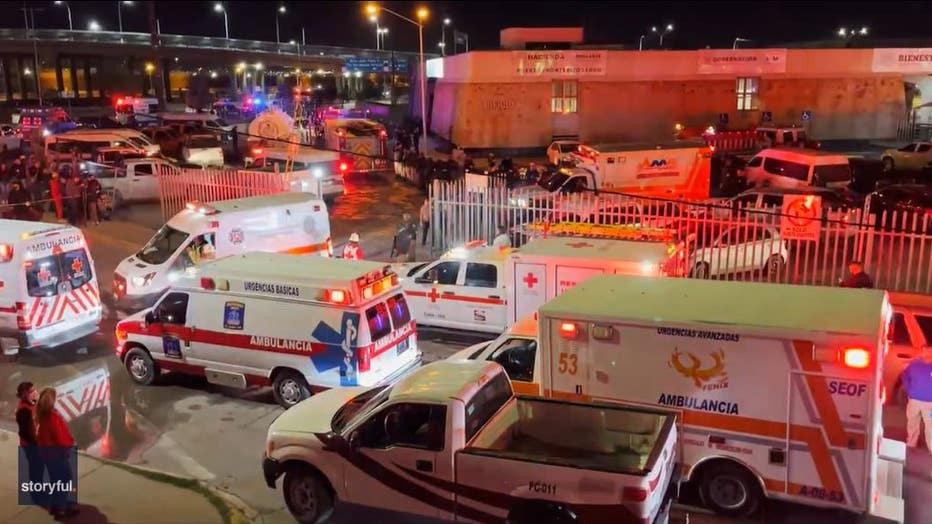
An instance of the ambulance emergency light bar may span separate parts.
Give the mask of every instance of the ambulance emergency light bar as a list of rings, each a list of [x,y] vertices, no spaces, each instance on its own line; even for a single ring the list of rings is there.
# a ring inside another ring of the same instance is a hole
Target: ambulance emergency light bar
[[[219,213],[219,210],[208,204],[202,203],[196,200],[186,203],[186,208],[187,210],[205,215],[213,215]]]

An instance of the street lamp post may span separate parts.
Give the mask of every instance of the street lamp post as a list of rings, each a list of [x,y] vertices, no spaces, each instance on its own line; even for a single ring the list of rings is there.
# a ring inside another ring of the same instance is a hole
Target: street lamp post
[[[121,34],[123,32],[122,13],[122,8],[121,10],[122,5],[131,5],[134,3],[131,1],[117,1],[118,23],[118,30]]]
[[[663,46],[663,40],[665,35],[669,33],[673,32],[674,28],[673,24],[667,24],[664,28],[664,30],[659,32],[657,26],[652,26],[651,31],[656,34],[660,33],[659,34],[659,45],[661,49]]]
[[[280,32],[279,15],[286,13],[286,8],[283,4],[277,9],[275,17],[276,37],[276,43],[280,43]]]
[[[643,49],[643,42],[646,36],[647,35],[642,34],[639,38],[639,51],[642,51]]]
[[[225,38],[229,40],[228,19],[227,12],[223,4],[217,1],[214,6],[214,11],[223,14],[224,20]]]
[[[451,24],[451,18],[444,18],[443,23],[441,27],[442,33],[441,46],[441,52],[442,56],[445,56],[446,39],[445,35],[446,27]]]
[[[153,82],[152,75],[155,70],[155,65],[151,62],[145,64],[145,71],[148,77],[149,85],[149,92],[154,92],[154,87]]]
[[[65,1],[55,1],[53,5],[59,6],[63,6],[66,8],[68,17],[69,26],[69,30],[73,30],[72,15],[69,3]]]
[[[381,27],[377,16],[372,14],[369,18],[370,22],[374,23],[376,28],[376,50],[381,50],[381,43],[380,45],[381,38]]]
[[[93,31],[100,31],[101,27],[99,23],[95,20],[91,20],[88,24],[88,30]]]
[[[733,49],[737,49],[738,43],[741,42],[750,42],[753,40],[749,39],[740,37],[736,37],[733,42]]]
[[[379,49],[384,50],[385,50],[386,46],[385,45],[385,35],[387,35],[389,31],[388,28],[383,28],[379,29],[378,33],[380,37],[380,40]]]
[[[423,7],[419,8],[416,13],[417,20],[414,20],[385,7],[373,4],[367,5],[367,12],[371,15],[377,15],[380,11],[384,11],[400,19],[417,26],[419,35],[419,50],[420,102],[420,106],[422,121],[421,125],[422,131],[422,140],[425,148],[428,148],[427,138],[426,89],[427,84],[426,77],[426,66],[424,53],[423,30],[423,22],[428,16],[428,10]]]

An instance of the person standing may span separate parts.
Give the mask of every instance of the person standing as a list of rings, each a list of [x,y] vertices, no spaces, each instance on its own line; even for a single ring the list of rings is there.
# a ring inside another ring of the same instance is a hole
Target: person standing
[[[499,249],[499,250],[503,250],[511,247],[511,239],[507,232],[507,228],[503,225],[497,226],[498,234],[493,240],[492,246]]]
[[[67,219],[70,224],[75,225],[79,225],[80,216],[80,203],[81,191],[77,179],[77,173],[72,171],[65,181],[64,186],[64,191],[65,205],[67,212]]]
[[[38,450],[36,415],[36,405],[39,397],[38,392],[33,383],[29,381],[18,384],[17,391],[18,404],[15,413],[15,418],[18,428],[18,433],[20,440],[20,446],[28,463],[28,481],[33,482],[43,482],[45,467]],[[39,503],[38,497],[33,494],[33,503]]]
[[[921,428],[924,433],[927,450],[932,451],[932,347],[926,346],[918,357],[912,360],[903,371],[901,377],[902,385],[908,399],[906,410],[907,424],[907,446],[912,447],[917,447]]]
[[[395,258],[397,262],[413,262],[415,257],[416,235],[417,230],[409,213],[403,213],[401,222],[394,238],[392,253],[392,258]]]
[[[59,173],[53,172],[50,184],[50,196],[54,206],[54,210],[56,214],[56,217],[59,222],[63,222],[64,218],[62,198],[62,187]]]
[[[862,262],[853,259],[849,264],[849,276],[840,282],[840,287],[857,288],[874,288],[874,283],[870,276],[864,271]]]
[[[431,211],[430,206],[430,200],[428,196],[421,205],[419,213],[419,217],[422,231],[422,246],[426,246],[427,238],[430,226]]]
[[[46,388],[40,393],[36,409],[38,425],[37,436],[37,442],[40,447],[40,452],[48,470],[50,483],[62,482],[58,486],[72,486],[71,448],[75,447],[75,442],[66,422],[56,409],[57,394],[55,388]],[[66,517],[77,513],[77,507],[74,502],[73,493],[56,492],[51,494],[51,507],[50,512],[57,518]]]
[[[102,193],[102,187],[98,179],[92,174],[88,174],[86,181],[86,195],[88,224],[99,225],[100,223],[99,219],[100,213],[99,201]]]
[[[359,234],[354,232],[350,235],[348,243],[344,246],[343,253],[343,258],[349,260],[363,260],[363,253],[359,244]]]
[[[32,220],[31,202],[29,192],[23,188],[20,180],[14,180],[10,186],[10,190],[7,197],[7,201],[13,208],[13,217],[18,220]]]

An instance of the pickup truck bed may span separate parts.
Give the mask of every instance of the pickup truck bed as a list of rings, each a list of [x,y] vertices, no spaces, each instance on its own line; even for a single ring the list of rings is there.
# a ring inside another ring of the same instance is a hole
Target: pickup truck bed
[[[544,399],[516,397],[462,452],[490,455],[527,461],[592,469],[600,471],[643,475],[652,469],[657,456],[674,422],[672,415],[654,411],[635,411],[628,407],[598,406],[574,404]]]

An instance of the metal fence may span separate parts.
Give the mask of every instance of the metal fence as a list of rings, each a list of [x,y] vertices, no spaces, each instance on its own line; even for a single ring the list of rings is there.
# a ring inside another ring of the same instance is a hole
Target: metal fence
[[[236,170],[220,170],[180,168],[164,165],[159,167],[158,179],[159,183],[161,207],[163,219],[167,220],[185,207],[187,203],[193,201],[209,202],[280,193],[290,191],[292,178],[286,173]]]
[[[535,236],[556,234],[559,224],[568,222],[608,226],[598,228],[616,238],[643,238],[645,233],[662,231],[674,254],[676,274],[697,278],[755,280],[814,285],[836,285],[846,276],[850,261],[860,260],[877,286],[893,291],[932,293],[932,215],[920,213],[884,213],[877,215],[858,209],[842,210],[822,209],[821,216],[811,221],[809,239],[801,238],[798,230],[792,236],[784,229],[792,216],[783,214],[781,207],[751,207],[719,202],[694,203],[606,194],[583,193],[548,199],[535,198],[523,189],[509,189],[499,186],[486,187],[460,180],[455,182],[435,181],[431,188],[431,243],[435,254],[473,240],[492,241],[500,224],[509,228],[513,247],[519,247]]]

